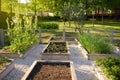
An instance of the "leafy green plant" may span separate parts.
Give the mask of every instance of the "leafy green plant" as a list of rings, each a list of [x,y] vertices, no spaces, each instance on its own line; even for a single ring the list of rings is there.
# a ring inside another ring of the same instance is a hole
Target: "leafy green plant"
[[[110,80],[120,80],[120,58],[108,57],[109,58],[101,59],[96,59],[96,62],[98,66],[100,66],[103,71],[109,79]]]
[[[8,29],[7,34],[10,40],[10,45],[9,47],[10,51],[15,53],[18,52],[19,54],[27,49],[33,44],[37,41],[38,37],[37,39],[37,35],[36,35],[34,30],[38,29],[37,28],[37,17],[36,17],[34,22],[32,16],[23,16],[23,17],[22,19],[19,15],[15,15],[13,18],[13,22],[10,24],[13,25],[13,28],[10,28],[8,20],[7,21],[8,25]]]
[[[42,29],[59,29],[59,25],[55,23],[39,23],[38,26],[39,27]]]
[[[111,50],[112,47],[111,47],[109,42],[106,42],[106,40],[104,38],[93,35],[85,34],[78,34],[78,38],[84,48],[87,49],[88,52],[91,53],[107,53],[107,54],[111,53],[112,48]]]

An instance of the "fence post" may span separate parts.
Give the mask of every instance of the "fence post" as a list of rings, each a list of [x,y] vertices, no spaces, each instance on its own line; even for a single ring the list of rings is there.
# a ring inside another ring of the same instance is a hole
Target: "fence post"
[[[87,34],[90,34],[90,29],[87,29]]]
[[[63,41],[65,41],[65,29],[63,29]]]
[[[39,29],[39,38],[40,42],[38,43],[42,43],[42,32],[40,28]]]
[[[114,30],[111,30],[111,42],[115,41],[114,40]]]
[[[0,29],[0,42],[2,47],[4,47],[4,30],[2,29]]]

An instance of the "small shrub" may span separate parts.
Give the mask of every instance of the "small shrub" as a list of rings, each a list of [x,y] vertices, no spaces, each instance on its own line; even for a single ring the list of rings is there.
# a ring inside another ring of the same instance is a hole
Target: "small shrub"
[[[38,24],[38,28],[39,27],[42,29],[59,29],[59,25],[54,23],[42,23]]]
[[[100,67],[105,74],[108,78],[110,80],[120,80],[120,58],[108,57],[109,58],[101,59],[97,59],[96,62],[99,67],[100,65]]]
[[[91,53],[111,53],[112,48],[111,50],[112,47],[111,47],[109,42],[106,42],[104,38],[93,35],[85,34],[80,34],[79,33],[78,38],[84,48],[87,49],[88,52]]]

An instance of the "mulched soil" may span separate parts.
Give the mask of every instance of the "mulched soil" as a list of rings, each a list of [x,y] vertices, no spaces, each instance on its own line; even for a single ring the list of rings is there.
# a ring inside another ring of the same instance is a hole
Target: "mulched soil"
[[[44,52],[47,53],[67,53],[67,46],[65,42],[51,42],[48,46]]]
[[[42,65],[42,67],[38,67],[40,68],[36,70],[39,71],[37,73],[34,77],[33,80],[72,80],[71,77],[70,67],[66,65],[51,65],[45,64],[47,65]]]

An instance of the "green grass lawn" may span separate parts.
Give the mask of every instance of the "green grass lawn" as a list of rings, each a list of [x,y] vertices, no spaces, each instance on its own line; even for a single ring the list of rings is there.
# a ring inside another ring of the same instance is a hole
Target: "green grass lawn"
[[[90,29],[90,33],[95,35],[102,36],[108,38],[110,38],[111,34],[111,32],[110,34],[111,30],[115,30],[114,33],[114,37],[115,39],[119,39],[120,41],[120,23],[115,21],[104,21],[103,25],[101,21],[94,21],[94,25],[93,27],[92,21],[85,21],[84,29],[85,27],[84,31],[85,30],[86,33],[86,29],[90,28],[88,29]],[[60,21],[62,22],[58,21],[49,21],[47,22],[43,22],[46,23],[54,23],[59,24],[59,30],[52,31],[54,30],[42,31],[44,32],[42,36],[43,36],[43,39],[45,38],[45,39],[52,36],[62,36],[62,30],[65,29],[66,29],[67,35],[68,36],[75,37],[76,35],[75,30],[75,26],[73,21],[71,21],[71,25],[69,28],[69,24],[67,21],[65,25],[64,26],[64,22]],[[46,41],[46,40],[42,40],[45,41]]]

